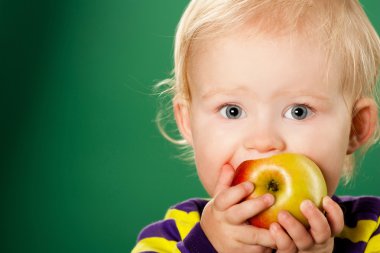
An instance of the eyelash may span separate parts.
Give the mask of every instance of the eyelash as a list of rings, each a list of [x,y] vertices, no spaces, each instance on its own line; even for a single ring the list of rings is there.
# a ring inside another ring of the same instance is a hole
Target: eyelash
[[[240,106],[236,104],[232,103],[227,103],[223,104],[221,106],[217,107],[217,113],[221,114],[224,118],[234,120],[238,119],[243,118],[247,115],[246,114],[243,108]],[[227,109],[229,107],[236,107],[240,109],[241,111],[239,117],[233,118],[229,118],[223,115],[222,109],[223,110],[225,108]]]
[[[230,103],[224,103],[226,104],[222,104],[216,107],[215,112],[220,112],[224,107],[231,106],[236,106],[236,104]]]
[[[293,119],[296,120],[303,120],[308,118],[314,115],[315,113],[315,109],[310,105],[306,103],[302,103],[298,104],[294,104],[288,107],[283,115],[285,116],[283,117],[285,117],[287,113],[288,113],[290,109],[297,107],[303,107],[307,109],[307,116],[306,114],[305,118],[299,119]]]
[[[294,106],[302,106],[307,107],[310,111],[315,112],[314,108],[309,104],[307,103],[299,103],[291,105]]]

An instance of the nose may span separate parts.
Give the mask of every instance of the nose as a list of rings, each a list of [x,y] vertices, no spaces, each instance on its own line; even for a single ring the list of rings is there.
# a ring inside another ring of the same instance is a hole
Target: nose
[[[278,127],[276,127],[276,123],[272,122],[262,123],[258,124],[257,122],[249,126],[247,130],[247,134],[244,141],[244,146],[246,150],[253,151],[260,153],[270,153],[283,151],[286,147],[285,138]]]

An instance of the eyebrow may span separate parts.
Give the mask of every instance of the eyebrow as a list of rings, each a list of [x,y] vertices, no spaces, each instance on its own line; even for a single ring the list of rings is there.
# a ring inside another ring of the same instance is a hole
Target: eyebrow
[[[234,93],[239,92],[237,93],[247,92],[248,90],[247,88],[242,86],[237,86],[239,87],[229,88],[213,88],[209,90],[208,90],[203,94],[200,96],[204,99],[206,99],[219,94],[223,94]]]
[[[311,97],[315,99],[322,100],[326,101],[331,99],[327,96],[321,93],[311,91],[299,90],[285,90],[283,91],[274,93],[276,94],[272,97],[275,97],[287,95],[293,95],[298,96]],[[203,94],[200,96],[204,99],[207,99],[214,96],[219,94],[223,94],[236,93],[236,92],[241,93],[247,93],[248,91],[247,87],[241,86],[237,86],[239,87],[231,88],[213,88],[207,91]]]
[[[290,95],[294,94],[296,96],[310,97],[313,98],[320,100],[330,100],[330,97],[327,96],[319,92],[314,91],[296,90],[285,90],[287,91],[283,91],[279,94],[277,96],[292,94]]]

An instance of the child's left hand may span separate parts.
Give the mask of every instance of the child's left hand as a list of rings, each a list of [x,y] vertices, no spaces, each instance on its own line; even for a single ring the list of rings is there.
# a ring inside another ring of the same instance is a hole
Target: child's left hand
[[[329,197],[325,197],[323,200],[323,208],[326,212],[326,216],[310,201],[304,201],[301,205],[301,211],[307,219],[311,227],[307,230],[302,223],[301,223],[286,211],[280,212],[278,219],[279,223],[273,223],[270,228],[270,232],[275,240],[277,247],[277,253],[309,252],[332,253],[334,246],[334,237],[341,232],[344,226],[344,222],[343,213],[338,204]]]

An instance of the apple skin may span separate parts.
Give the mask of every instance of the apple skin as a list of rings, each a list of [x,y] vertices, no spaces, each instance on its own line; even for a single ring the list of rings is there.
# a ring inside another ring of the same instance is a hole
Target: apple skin
[[[312,201],[322,211],[322,198],[327,195],[327,187],[322,173],[316,164],[311,160],[303,155],[291,153],[282,153],[271,157],[255,160],[248,160],[242,163],[236,170],[232,185],[236,185],[243,182],[248,181],[252,182],[255,186],[254,190],[246,199],[256,198],[267,193],[272,194],[275,198],[275,203],[269,208],[250,219],[249,222],[254,226],[268,229],[273,222],[277,222],[278,213],[282,210],[286,210],[307,227],[309,227],[307,220],[300,211],[301,202],[307,199]]]

